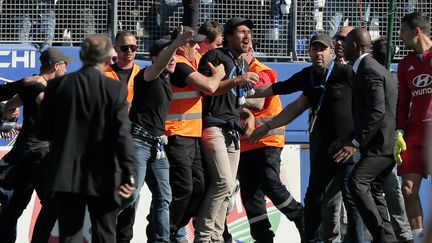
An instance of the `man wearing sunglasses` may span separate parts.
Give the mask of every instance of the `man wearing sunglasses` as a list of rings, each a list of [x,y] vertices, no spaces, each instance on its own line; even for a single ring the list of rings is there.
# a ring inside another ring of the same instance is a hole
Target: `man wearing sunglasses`
[[[345,194],[349,193],[348,188],[346,187],[341,187],[343,179],[347,180],[347,177],[354,166],[348,163],[344,166],[348,169],[343,173],[338,173],[330,184],[326,192],[324,200],[322,204],[322,239],[331,242],[336,240],[344,239],[344,235],[342,235],[341,225],[343,214],[347,214],[342,200],[342,190],[346,190]],[[355,29],[351,26],[342,26],[333,38],[334,42],[334,46],[335,62],[342,64],[348,64],[344,57],[343,43],[350,30]],[[349,224],[350,235],[348,235],[349,239],[363,239],[363,222],[360,217],[350,212],[352,220]],[[353,235],[355,231],[356,236]]]
[[[118,80],[127,84],[127,100],[130,106],[133,98],[134,79],[140,70],[140,67],[134,63],[137,49],[138,49],[136,38],[132,31],[119,31],[116,36],[114,46],[107,61],[110,63],[105,71],[105,75],[116,80]],[[116,237],[118,242],[129,242],[133,236],[133,226],[135,215],[135,204],[120,209],[121,211],[118,216],[116,228]]]
[[[134,63],[137,49],[138,49],[137,42],[135,35],[130,31],[120,31],[116,36],[114,45],[114,49],[117,54],[116,61],[111,65],[107,67],[105,74],[109,77],[126,83],[128,92],[127,101],[131,104],[133,97],[133,82],[134,78],[140,70],[140,67]]]
[[[343,43],[346,37],[350,31],[354,29],[352,26],[344,26],[338,31],[334,37],[335,43],[335,53],[336,57],[335,61],[342,64],[346,64],[349,63],[345,60],[344,55]]]

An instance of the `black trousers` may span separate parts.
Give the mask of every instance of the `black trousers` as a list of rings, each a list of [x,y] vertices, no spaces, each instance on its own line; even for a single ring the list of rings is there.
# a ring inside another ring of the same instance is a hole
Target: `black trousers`
[[[175,135],[168,138],[168,144],[165,148],[168,160],[170,164],[170,183],[172,191],[172,200],[170,206],[170,214],[171,234],[174,238],[178,230],[178,229],[188,224],[191,218],[197,215],[204,193],[204,176],[199,138],[186,137]]]
[[[58,216],[60,239],[60,243],[83,243],[83,226],[86,206],[88,207],[91,223],[92,242],[97,243],[116,243],[115,231],[118,209],[118,205],[111,199],[81,195],[80,194],[59,192],[54,195],[54,199],[58,210]]]
[[[373,242],[397,242],[388,214],[388,211],[383,191],[384,183],[394,167],[395,163],[392,155],[386,156],[366,157],[361,159],[351,174],[351,178],[348,182],[348,186],[351,191],[354,200],[365,224],[373,237]]]
[[[13,188],[13,194],[8,204],[0,211],[0,238],[2,243],[15,242],[16,238],[16,227],[19,216],[20,217],[30,201],[35,188],[42,203],[42,209],[35,226],[32,239],[32,243],[47,242],[57,217],[55,209],[46,203],[43,187],[44,174],[43,159],[48,151],[48,146],[33,144],[30,146],[26,144],[17,143],[13,149],[7,157],[7,159],[16,160],[21,160],[14,163],[20,163]]]
[[[128,243],[132,240],[133,236],[133,226],[135,222],[136,210],[137,206],[139,202],[139,198],[136,199],[134,203],[130,205],[126,208],[120,211],[117,218],[116,231],[116,233],[117,243]]]
[[[301,215],[302,208],[301,204],[294,199],[286,188],[282,183],[280,179],[280,157],[282,148],[274,147],[265,147],[241,153],[238,171],[239,180],[240,184],[242,201],[249,221],[251,235],[256,241],[271,242],[275,234],[271,230],[271,225],[267,216],[265,197],[266,195],[280,211],[287,216],[288,220],[294,220]]]

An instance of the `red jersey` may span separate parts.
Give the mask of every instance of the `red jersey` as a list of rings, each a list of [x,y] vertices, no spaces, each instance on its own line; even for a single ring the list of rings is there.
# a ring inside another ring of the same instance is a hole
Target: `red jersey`
[[[403,129],[406,133],[408,140],[417,144],[422,145],[424,141],[427,125],[432,123],[432,50],[427,50],[420,58],[416,52],[412,52],[399,62],[398,69],[399,92],[398,97],[396,123],[397,129]]]

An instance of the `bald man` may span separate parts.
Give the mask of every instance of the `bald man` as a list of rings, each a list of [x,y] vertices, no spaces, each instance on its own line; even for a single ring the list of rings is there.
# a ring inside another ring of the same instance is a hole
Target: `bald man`
[[[335,53],[336,57],[335,61],[336,61],[342,64],[346,64],[349,63],[345,60],[344,53],[343,44],[346,37],[350,31],[354,29],[354,27],[350,26],[344,26],[338,31],[334,37],[335,43]]]
[[[357,28],[348,33],[343,45],[345,58],[353,63],[353,70],[355,74],[355,79],[353,83],[353,109],[355,128],[353,136],[344,142],[335,142],[330,151],[335,152],[334,157],[336,161],[343,161],[352,156],[358,149],[361,156],[350,177],[348,185],[356,205],[366,225],[373,237],[373,242],[397,242],[388,214],[387,206],[383,193],[383,187],[385,182],[395,165],[393,150],[395,130],[395,122],[397,87],[390,73],[369,54],[371,45],[371,38],[367,30],[362,28]]]
[[[355,161],[350,160],[344,163],[344,169],[342,173],[337,173],[327,189],[325,195],[324,200],[321,206],[322,226],[321,236],[324,241],[329,242],[339,241],[343,239],[347,242],[363,242],[363,222],[355,206],[348,188],[347,183],[349,177],[356,163]],[[336,56],[335,62],[347,65],[348,61],[345,60],[343,50],[344,52],[343,45],[344,41],[349,32],[355,28],[351,26],[344,26],[334,35],[334,52]],[[348,232],[344,236],[341,227],[341,217],[346,218],[348,225]]]

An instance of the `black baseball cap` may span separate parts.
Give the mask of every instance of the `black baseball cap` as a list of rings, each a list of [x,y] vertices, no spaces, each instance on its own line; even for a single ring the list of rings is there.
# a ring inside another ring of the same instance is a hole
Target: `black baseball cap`
[[[314,44],[315,43],[320,43],[327,47],[333,47],[333,41],[331,37],[326,34],[322,33],[319,33],[313,36],[312,37],[310,41],[310,45]]]
[[[251,20],[239,17],[235,17],[227,21],[224,26],[224,35],[227,33],[233,33],[235,29],[237,26],[244,25],[248,27],[249,29],[253,29],[254,28],[254,24]]]
[[[64,52],[59,49],[51,47],[49,47],[42,52],[39,58],[42,66],[49,66],[58,63],[62,61],[66,63],[67,64],[73,63],[74,61],[74,59],[69,57],[64,54]]]
[[[203,41],[206,37],[206,35],[200,34],[194,29],[188,26],[183,26],[183,32],[184,32],[192,31],[194,33],[192,39],[193,42],[199,43]],[[179,33],[179,29],[177,29],[173,31],[171,35],[171,39],[175,39],[178,35]]]
[[[161,53],[160,52],[172,43],[172,41],[170,38],[170,36],[164,36],[164,37],[155,41],[149,51],[150,57],[157,56]]]

